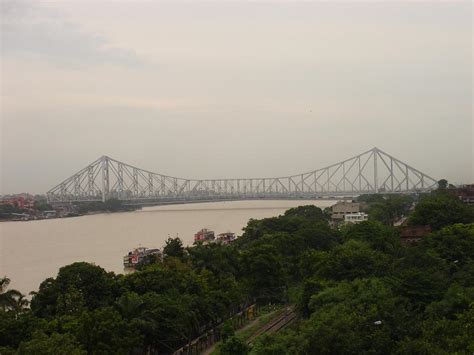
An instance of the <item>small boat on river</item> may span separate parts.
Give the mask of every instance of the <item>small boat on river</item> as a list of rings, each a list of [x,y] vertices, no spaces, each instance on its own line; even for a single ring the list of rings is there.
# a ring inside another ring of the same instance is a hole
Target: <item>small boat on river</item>
[[[152,258],[153,256],[156,258],[162,258],[162,253],[160,249],[149,249],[145,247],[138,247],[131,251],[123,257],[123,263],[124,267],[129,268],[134,268],[138,265],[144,262],[148,257]]]
[[[235,233],[229,232],[224,232],[226,233],[221,233],[217,236],[216,241],[218,243],[223,244],[225,245],[230,244],[236,240],[236,236]]]
[[[214,231],[204,228],[197,232],[194,236],[194,243],[196,244],[200,243],[205,244],[210,244],[214,243],[223,244],[229,244],[236,240],[235,233],[229,232],[219,234],[216,239]]]
[[[214,231],[204,228],[203,228],[194,235],[194,242],[197,243],[201,243],[206,244],[214,241],[215,239],[215,235]]]

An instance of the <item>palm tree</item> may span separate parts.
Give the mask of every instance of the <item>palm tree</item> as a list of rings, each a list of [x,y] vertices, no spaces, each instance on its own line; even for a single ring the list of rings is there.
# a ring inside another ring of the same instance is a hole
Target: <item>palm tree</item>
[[[15,290],[11,290],[12,292],[12,297],[13,301],[11,309],[17,314],[21,313],[22,312],[26,309],[27,309],[29,305],[29,301],[24,297],[26,296],[20,293],[20,292]]]
[[[10,279],[6,277],[2,277],[4,278],[0,278],[0,308],[4,310],[5,310],[10,303],[11,301],[10,297],[6,292],[7,287],[10,283]]]
[[[12,289],[7,291],[8,286],[10,283],[10,279],[6,277],[2,277],[4,278],[0,278],[0,309],[5,311],[12,310],[18,313],[27,308],[29,302],[22,293],[16,290]]]
[[[4,278],[0,278],[0,294],[2,294],[5,289],[6,289],[10,282],[10,281],[11,280],[6,277],[2,277]]]

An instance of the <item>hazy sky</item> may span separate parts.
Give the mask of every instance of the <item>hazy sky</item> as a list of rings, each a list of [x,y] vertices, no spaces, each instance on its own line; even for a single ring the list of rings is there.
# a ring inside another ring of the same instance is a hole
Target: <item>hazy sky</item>
[[[446,178],[452,182],[474,182],[472,93],[472,6],[471,2],[271,2],[222,2],[52,1],[1,1],[2,6],[1,47],[1,193],[32,192],[41,194],[103,154],[159,173],[192,178],[278,176],[308,171],[351,156],[376,146],[437,179]]]

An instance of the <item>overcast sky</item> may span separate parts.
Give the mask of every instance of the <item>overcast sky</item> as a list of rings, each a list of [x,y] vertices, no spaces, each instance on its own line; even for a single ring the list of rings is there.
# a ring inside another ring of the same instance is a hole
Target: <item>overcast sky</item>
[[[474,181],[472,93],[472,2],[300,2],[223,2],[51,1],[1,1],[2,5],[1,132],[1,193],[44,192],[100,156],[105,155],[155,172],[190,178],[277,176],[309,171],[357,154],[376,146],[437,179],[445,178],[454,183]]]

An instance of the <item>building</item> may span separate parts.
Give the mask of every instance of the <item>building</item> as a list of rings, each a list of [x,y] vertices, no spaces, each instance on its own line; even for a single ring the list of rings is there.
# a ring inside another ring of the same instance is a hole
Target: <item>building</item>
[[[474,184],[469,184],[471,185],[465,185],[461,187],[457,188],[450,189],[446,190],[448,191],[454,195],[463,202],[470,205],[474,205]]]
[[[357,213],[361,212],[365,205],[360,203],[354,202],[350,202],[340,201],[331,207],[331,219],[336,222],[341,222],[345,220],[345,216],[346,214]]]
[[[363,212],[357,212],[353,213],[346,213],[344,216],[344,222],[347,223],[358,223],[369,220],[368,219],[368,214],[367,214]]]
[[[410,226],[402,227],[400,235],[400,239],[403,244],[410,244],[415,243],[421,240],[421,239],[432,232],[431,227],[427,225],[422,225],[420,226]]]
[[[17,207],[21,209],[34,209],[35,207],[35,202],[34,198],[30,195],[26,194],[18,194],[20,195],[15,195],[7,197],[2,198],[0,201],[0,205],[9,205]]]

